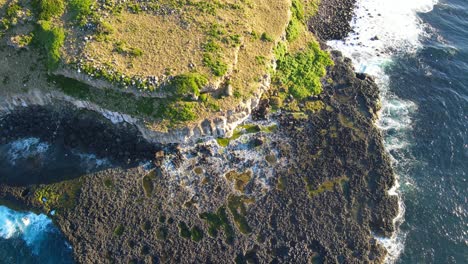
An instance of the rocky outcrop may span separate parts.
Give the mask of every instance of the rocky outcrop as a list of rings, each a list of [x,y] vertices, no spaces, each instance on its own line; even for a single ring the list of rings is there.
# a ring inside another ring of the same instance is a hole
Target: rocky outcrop
[[[356,0],[322,0],[320,3],[320,7],[316,15],[311,18],[309,22],[309,29],[323,41],[344,39],[351,30],[350,22],[353,17],[354,11],[353,11]]]
[[[155,143],[165,144],[174,143],[191,143],[203,137],[230,137],[237,126],[248,118],[253,110],[259,103],[261,95],[266,91],[270,81],[269,76],[266,76],[259,88],[248,98],[243,101],[233,110],[228,110],[217,114],[212,117],[193,123],[193,122],[181,128],[176,128],[166,131],[155,131],[148,128],[143,120],[126,114],[110,111],[99,106],[91,102],[74,98],[66,95],[56,90],[45,92],[38,90],[31,90],[26,93],[17,93],[10,95],[5,95],[0,98],[0,116],[10,113],[22,108],[27,108],[33,106],[49,106],[53,107],[61,102],[66,103],[77,109],[84,109],[97,112],[115,124],[121,123],[125,122],[136,127],[147,141]]]
[[[222,149],[212,140],[158,151],[154,168],[139,166],[126,169],[111,169],[81,177],[79,194],[73,207],[57,209],[55,221],[73,246],[78,263],[92,263],[96,261],[104,263],[157,263],[161,262],[180,263],[205,262],[220,263],[235,261],[242,263],[308,263],[312,262],[327,263],[345,262],[358,263],[381,263],[386,254],[373,235],[389,235],[393,230],[392,220],[397,212],[396,198],[386,193],[393,184],[393,171],[383,148],[381,134],[373,123],[378,107],[378,89],[371,78],[364,76],[357,78],[349,61],[334,51],[335,66],[327,74],[333,81],[326,85],[319,100],[325,105],[322,110],[307,115],[280,111],[267,118],[278,123],[275,133],[258,132],[245,135]],[[19,199],[33,206],[43,206],[33,195],[35,187],[9,187],[1,185],[0,196],[10,200]],[[215,220],[220,215],[225,217],[215,236],[210,222],[203,220],[203,213],[211,213]],[[237,173],[250,172],[239,178],[240,183],[232,182],[233,169]],[[195,229],[203,235],[192,234]]]

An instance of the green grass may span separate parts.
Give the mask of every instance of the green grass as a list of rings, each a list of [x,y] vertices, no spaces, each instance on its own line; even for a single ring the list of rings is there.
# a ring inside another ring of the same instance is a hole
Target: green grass
[[[174,77],[170,82],[167,89],[175,94],[175,96],[183,98],[198,97],[200,94],[200,90],[207,84],[208,80],[204,75],[197,73],[188,73],[186,74],[182,74]]]
[[[162,114],[164,118],[168,119],[171,123],[172,124],[177,124],[183,122],[195,120],[197,118],[197,114],[195,110],[196,106],[197,106],[197,102],[173,102],[165,106]]]
[[[274,48],[274,54],[276,59],[278,60],[282,60],[287,53],[288,51],[287,44],[286,46],[285,42],[281,41],[282,42],[278,42],[278,43]]]
[[[211,53],[205,53],[203,57],[203,63],[206,67],[210,68],[211,72],[216,76],[222,76],[226,73],[228,69],[227,64],[222,61],[220,57]]]
[[[301,0],[293,0],[292,3],[291,9],[292,15],[291,19],[286,30],[286,37],[289,42],[291,42],[297,39],[301,33],[305,30],[305,9],[303,4]]]
[[[278,60],[278,65],[275,79],[288,88],[290,94],[291,94],[298,99],[303,99],[309,96],[320,94],[322,91],[321,79],[326,73],[326,67],[332,65],[333,63],[328,53],[320,49],[319,44],[315,42],[313,43],[309,43],[307,48],[303,51],[299,52],[296,54],[286,54],[283,58]]]
[[[83,25],[86,23],[86,19],[91,13],[91,6],[93,2],[92,0],[70,0],[68,6],[74,19],[81,25]]]
[[[35,43],[41,47],[46,51],[47,57],[47,68],[50,70],[55,70],[58,66],[61,57],[60,50],[64,43],[65,37],[65,32],[63,28],[59,27],[54,27],[52,22],[43,20],[38,22],[38,25],[35,31],[34,38]]]
[[[163,99],[144,97],[138,97],[131,94],[123,94],[120,92],[109,89],[93,89],[81,82],[73,79],[61,76],[49,76],[49,81],[55,83],[61,91],[68,95],[79,99],[86,100],[101,106],[109,110],[140,117],[164,120],[168,121],[168,126],[171,127],[183,122],[193,120],[197,118],[197,107],[199,107],[197,102],[174,101],[174,99]]]
[[[286,30],[286,37],[289,42],[291,42],[297,39],[304,29],[304,26],[302,22],[297,19],[293,17],[288,25],[287,29]]]
[[[247,125],[242,125],[237,127],[234,131],[232,136],[229,138],[218,138],[216,139],[218,144],[222,147],[227,147],[230,143],[232,140],[236,140],[237,139],[241,136],[245,134],[248,134],[257,133],[263,130],[258,125],[246,124]]]
[[[36,8],[38,12],[38,16],[39,20],[50,20],[51,18],[58,17],[62,15],[65,9],[65,4],[63,0],[34,0],[33,3]]]

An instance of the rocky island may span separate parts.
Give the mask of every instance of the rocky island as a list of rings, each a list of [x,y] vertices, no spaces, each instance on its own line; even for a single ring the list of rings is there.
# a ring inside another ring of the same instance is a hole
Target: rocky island
[[[103,167],[65,169],[59,165],[44,166],[46,158],[26,158],[22,164],[0,160],[0,203],[12,207],[42,212],[49,215],[71,244],[76,263],[338,263],[384,262],[387,252],[375,237],[389,237],[394,230],[393,220],[398,213],[397,197],[387,194],[395,180],[389,159],[383,147],[381,134],[374,124],[379,110],[379,90],[370,76],[355,73],[350,60],[327,48],[325,40],[344,37],[349,30],[354,1],[321,0],[266,1],[262,0],[183,1],[0,0],[0,81],[0,145],[4,146],[25,138],[34,138],[54,149],[55,162],[66,160],[62,153],[90,153],[107,162]]]

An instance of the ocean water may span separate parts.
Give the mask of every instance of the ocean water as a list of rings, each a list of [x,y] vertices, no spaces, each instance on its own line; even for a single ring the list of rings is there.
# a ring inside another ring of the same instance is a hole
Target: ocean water
[[[399,181],[389,193],[400,197],[400,215],[394,220],[399,231],[391,238],[378,238],[389,252],[387,263],[468,263],[468,220],[467,195],[468,141],[468,0],[357,0],[356,18],[352,21],[354,31],[343,41],[331,41],[330,45],[352,58],[357,71],[373,75],[381,90],[382,108],[378,124],[384,135],[386,148],[390,155]]]
[[[112,163],[107,159],[101,159],[92,154],[79,152],[73,149],[67,149],[60,145],[44,142],[37,138],[31,137],[16,140],[0,146],[0,181],[19,186],[25,186],[31,184],[56,182],[74,178],[79,175],[111,167]],[[58,229],[53,223],[50,217],[43,214],[15,211],[0,205],[0,264],[18,264],[22,263],[35,264],[44,264],[73,263],[72,249]]]
[[[65,263],[63,264],[73,263],[72,252],[71,248],[57,228],[53,225],[52,220],[45,215],[14,211],[3,206],[0,206],[0,263],[11,264],[50,264]]]

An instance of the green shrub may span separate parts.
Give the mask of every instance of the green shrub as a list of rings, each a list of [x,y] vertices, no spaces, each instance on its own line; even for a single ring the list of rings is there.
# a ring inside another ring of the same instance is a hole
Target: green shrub
[[[273,38],[265,32],[263,33],[262,34],[260,38],[262,41],[269,42],[273,42]]]
[[[293,0],[292,3],[291,10],[292,14],[291,21],[290,21],[286,30],[286,37],[289,42],[291,42],[297,39],[297,37],[301,34],[304,29],[305,31],[305,22],[306,18],[304,5],[303,5],[301,0]]]
[[[103,21],[99,21],[97,25],[96,26],[96,40],[99,41],[103,41],[109,38],[107,37],[114,32],[114,29],[110,23]]]
[[[141,49],[137,48],[131,48],[129,52],[131,56],[135,57],[139,57],[143,55],[143,51]]]
[[[64,11],[65,5],[63,0],[34,0],[34,5],[38,11],[39,15],[39,20],[49,20],[54,17],[57,17],[62,15]]]
[[[208,36],[212,37],[215,39],[216,39],[220,40],[222,36],[226,34],[226,30],[224,29],[222,25],[218,24],[212,24],[208,30],[207,32]]]
[[[92,0],[70,0],[69,3],[69,7],[72,15],[74,19],[79,21],[80,24],[84,24],[85,20],[86,22],[86,17],[90,15],[91,14],[91,10]]]
[[[297,39],[304,29],[304,26],[301,21],[300,21],[294,17],[293,17],[289,23],[287,28],[286,31],[286,37],[289,42],[291,42]]]
[[[194,120],[197,116],[194,110],[197,103],[195,102],[174,102],[167,105],[165,107],[162,116],[166,119],[170,120],[172,124],[188,121]]]
[[[6,16],[8,19],[12,19],[16,17],[18,13],[21,9],[21,6],[19,4],[15,3],[14,4],[10,4],[6,10]]]
[[[276,59],[278,60],[282,60],[286,54],[287,52],[287,47],[285,43],[284,42],[280,42],[275,46],[274,50],[274,54]]]
[[[218,55],[216,56],[210,53],[205,53],[203,57],[203,64],[210,69],[215,76],[222,76],[227,72],[228,68],[226,63],[222,62]]]
[[[207,41],[206,43],[202,45],[203,50],[206,52],[218,52],[221,48],[221,46],[215,41],[211,39],[212,40]]]
[[[52,22],[43,20],[38,22],[38,27],[34,35],[35,41],[38,45],[46,50],[47,56],[47,66],[49,70],[53,70],[57,68],[59,62],[61,57],[60,54],[60,50],[63,45],[65,38],[65,32],[62,28],[58,27],[52,27]]]
[[[201,102],[207,102],[208,100],[208,94],[204,93],[206,94],[200,94],[199,99]]]
[[[292,17],[295,18],[300,21],[304,21],[305,19],[305,10],[302,0],[293,0],[292,3],[291,9],[292,13]]]
[[[333,64],[327,52],[321,50],[318,43],[309,43],[307,49],[302,52],[292,55],[289,54],[285,55],[283,59],[278,60],[277,74],[276,78],[289,89],[289,91],[295,98],[302,99],[309,96],[321,93],[322,89],[320,80],[326,73],[326,67]]]
[[[198,97],[200,94],[200,90],[207,84],[208,80],[204,75],[197,73],[190,73],[186,74],[183,74],[176,76],[170,81],[169,88],[176,96],[181,97],[187,97],[194,96]]]
[[[232,47],[236,47],[240,45],[241,43],[241,36],[237,34],[236,34],[223,39],[223,42],[230,44]]]

